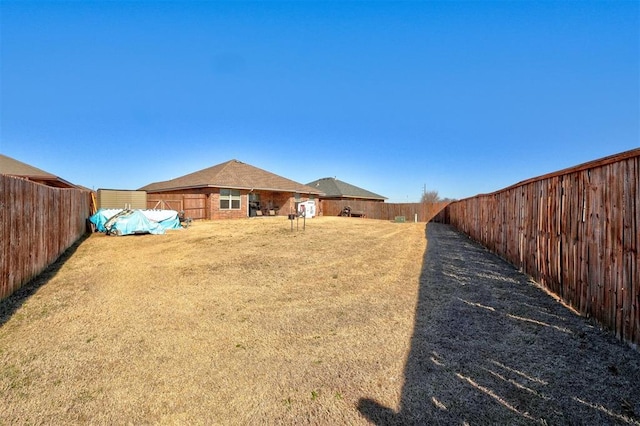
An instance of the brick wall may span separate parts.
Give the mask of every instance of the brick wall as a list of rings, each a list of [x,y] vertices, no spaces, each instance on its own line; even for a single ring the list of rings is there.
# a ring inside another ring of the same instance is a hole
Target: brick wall
[[[245,218],[249,216],[249,195],[252,191],[246,190],[241,190],[241,204],[240,209],[220,210],[220,192],[218,188],[195,189],[187,193],[176,191],[155,194],[150,192],[147,196],[147,208],[153,208],[158,205],[162,207],[185,211],[185,215],[194,219],[203,219],[216,220]],[[266,213],[270,210],[274,210],[276,216],[286,216],[290,213],[294,213],[296,201],[306,201],[310,198],[301,195],[299,200],[296,200],[292,193],[264,191],[254,191],[259,197],[261,206]],[[164,203],[158,204],[161,199]]]

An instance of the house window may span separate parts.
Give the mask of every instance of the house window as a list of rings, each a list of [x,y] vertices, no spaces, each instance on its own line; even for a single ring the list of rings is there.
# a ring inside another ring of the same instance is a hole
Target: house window
[[[240,209],[240,199],[241,199],[239,190],[228,189],[220,189],[220,209],[223,210],[236,209]]]

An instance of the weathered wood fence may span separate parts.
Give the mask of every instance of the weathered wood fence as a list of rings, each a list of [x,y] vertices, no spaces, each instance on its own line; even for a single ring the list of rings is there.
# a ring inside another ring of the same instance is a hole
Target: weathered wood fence
[[[354,200],[321,200],[322,216],[338,216],[346,206],[351,207],[352,211],[364,214],[366,218],[385,220],[393,220],[399,216],[404,216],[407,221],[414,221],[417,215],[417,222],[428,222],[449,203],[386,203],[374,201]]]
[[[592,318],[613,332],[620,339],[635,345],[640,344],[640,272],[639,268],[640,184],[640,148],[522,182],[494,193],[481,195],[451,203],[434,220],[450,223],[524,271],[583,315]]]
[[[175,194],[171,193],[167,194],[149,193],[147,196],[147,209],[153,209],[157,208],[168,209],[179,211],[184,211],[185,216],[197,220],[207,218],[207,196],[204,194]]]
[[[54,188],[18,178],[0,175],[0,300],[8,296],[41,272],[54,261],[87,231],[87,219],[90,214],[90,192],[81,190]]]

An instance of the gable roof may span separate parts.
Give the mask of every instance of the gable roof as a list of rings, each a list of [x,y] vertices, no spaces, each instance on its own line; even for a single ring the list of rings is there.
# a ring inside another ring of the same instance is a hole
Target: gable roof
[[[208,187],[237,189],[262,190],[322,195],[322,191],[302,184],[239,161],[235,159],[170,180],[152,183],[139,189],[149,192],[159,192]]]
[[[2,154],[0,154],[0,174],[24,178],[33,181],[54,187],[63,188],[77,188],[77,186],[55,175]]]
[[[327,177],[329,178],[322,178],[307,184],[307,185],[315,188],[321,191],[325,194],[324,197],[329,198],[339,197],[340,198],[366,199],[381,200],[388,199],[385,197],[374,193],[334,178]]]

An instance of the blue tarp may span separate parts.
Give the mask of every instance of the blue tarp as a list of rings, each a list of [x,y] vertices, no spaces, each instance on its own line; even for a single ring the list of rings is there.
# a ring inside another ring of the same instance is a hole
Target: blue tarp
[[[99,209],[96,213],[89,218],[90,222],[94,224],[98,232],[107,232],[104,226],[108,219],[110,218],[118,212],[122,210],[118,210],[111,213],[111,210]]]
[[[111,218],[111,219],[105,223],[105,228],[110,234],[123,235],[127,235],[143,233],[158,234],[164,234],[164,229],[156,222],[150,220],[138,210],[126,210]]]
[[[181,226],[178,212],[174,210],[139,210],[145,217],[153,222],[157,222],[163,229],[181,229]]]
[[[111,209],[99,209],[89,220],[96,225],[96,230],[100,232],[105,232],[118,235],[126,235],[144,233],[159,234],[163,234],[166,229],[181,229],[178,213],[172,210],[133,210]]]

